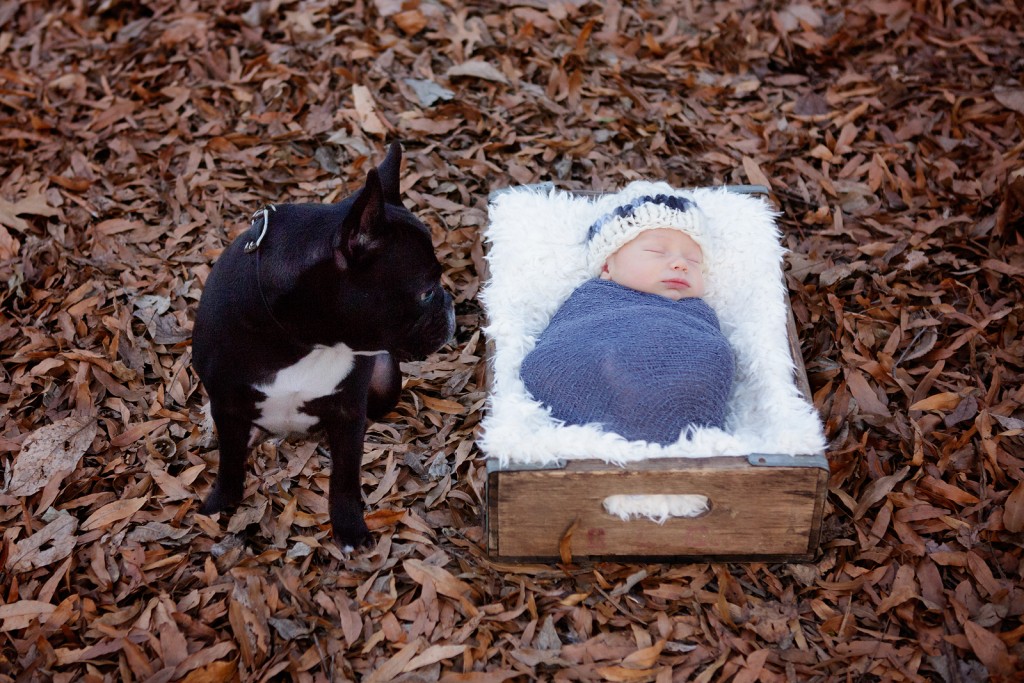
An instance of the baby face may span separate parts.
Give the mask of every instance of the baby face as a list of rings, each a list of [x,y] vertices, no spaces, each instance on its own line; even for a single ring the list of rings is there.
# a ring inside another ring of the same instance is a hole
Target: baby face
[[[608,258],[601,274],[602,278],[639,291],[664,296],[673,300],[703,296],[705,289],[702,267],[703,259],[702,250],[692,238],[677,229],[659,228],[645,231],[622,247]]]

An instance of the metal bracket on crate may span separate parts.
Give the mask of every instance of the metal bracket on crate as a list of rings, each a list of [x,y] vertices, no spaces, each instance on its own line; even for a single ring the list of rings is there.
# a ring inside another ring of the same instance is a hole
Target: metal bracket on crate
[[[816,468],[828,471],[829,467],[827,459],[824,454],[811,454],[793,455],[781,453],[772,454],[758,453],[753,453],[745,456],[739,456],[734,459],[741,462],[744,457],[749,465],[762,468],[794,467],[801,468]],[[566,469],[568,462],[564,459],[558,459],[549,463],[523,462],[510,462],[504,465],[500,464],[497,459],[489,458],[486,461],[486,470],[488,474],[499,472],[547,471]],[[734,456],[718,456],[723,460],[731,460]],[[698,458],[692,461],[696,462],[701,459]]]
[[[799,455],[753,453],[746,456],[748,463],[756,467],[791,467],[814,468],[829,470],[827,458],[822,454],[813,454]]]
[[[488,474],[500,472],[537,471],[558,470],[565,469],[567,464],[565,460],[560,459],[549,463],[540,463],[528,462],[518,463],[510,462],[504,465],[500,464],[495,458],[486,458],[486,470]]]

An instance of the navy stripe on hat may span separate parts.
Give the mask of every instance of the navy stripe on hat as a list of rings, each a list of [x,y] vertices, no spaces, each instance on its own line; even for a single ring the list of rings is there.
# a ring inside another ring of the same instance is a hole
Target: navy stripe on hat
[[[617,207],[594,222],[589,228],[587,237],[588,241],[598,234],[607,223],[617,219],[629,217],[640,207],[647,204],[658,204],[682,212],[687,212],[696,206],[689,198],[672,195],[658,194],[660,195],[646,195],[638,197],[626,204]]]

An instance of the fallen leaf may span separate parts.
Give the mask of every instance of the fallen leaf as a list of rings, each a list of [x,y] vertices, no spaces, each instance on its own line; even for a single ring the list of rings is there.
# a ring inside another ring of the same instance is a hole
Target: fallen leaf
[[[365,132],[375,135],[384,136],[388,131],[388,126],[383,122],[369,89],[365,86],[357,84],[352,89],[354,104],[360,126]]]
[[[469,585],[455,577],[442,567],[427,564],[419,560],[413,559],[408,559],[403,564],[411,579],[421,584],[428,578],[432,581],[438,593],[455,598],[466,598],[472,594],[472,590]]]
[[[447,70],[446,75],[449,79],[457,77],[469,77],[498,82],[505,84],[509,83],[507,77],[498,69],[488,62],[480,60],[472,60],[451,67]]]
[[[657,662],[664,648],[666,641],[663,640],[650,647],[644,648],[637,651],[628,656],[623,660],[622,665],[627,668],[644,669],[653,667]]]
[[[103,506],[87,518],[81,527],[83,531],[88,531],[103,528],[107,528],[118,522],[131,517],[142,508],[148,500],[147,496],[118,500]]]
[[[861,411],[867,414],[887,417],[891,417],[887,404],[880,400],[862,373],[858,371],[848,372],[847,379],[849,388]]]
[[[743,167],[749,182],[754,185],[761,185],[771,189],[771,182],[754,159],[748,156],[743,156],[742,161]]]
[[[386,683],[395,679],[400,674],[406,670],[406,666],[412,661],[421,645],[422,640],[416,640],[406,645],[381,666],[362,679],[364,683]]]
[[[446,120],[438,120],[421,117],[403,118],[399,121],[399,128],[404,131],[413,131],[419,133],[430,135],[443,135],[459,128],[464,125],[464,122],[458,119]]]
[[[428,107],[439,101],[450,101],[456,96],[454,92],[430,80],[408,78],[403,81],[412,88],[418,99],[419,106]]]
[[[394,510],[385,509],[372,512],[365,516],[364,520],[371,531],[374,530],[384,528],[398,524],[406,515],[406,510]]]
[[[74,549],[76,540],[75,535],[78,528],[78,520],[66,511],[61,510],[56,513],[46,526],[16,544],[8,560],[8,567],[15,573],[25,572],[31,569],[46,566],[67,557]]]
[[[392,18],[398,27],[407,35],[411,36],[416,34],[423,30],[427,25],[427,20],[423,13],[418,10],[409,10],[397,13]]]
[[[409,661],[404,667],[402,671],[407,673],[445,660],[453,659],[462,655],[466,652],[468,646],[464,645],[435,645],[429,647]]]
[[[420,395],[424,404],[428,409],[435,410],[442,413],[458,415],[466,413],[466,407],[456,401],[436,398],[426,395]]]
[[[596,667],[596,672],[603,677],[604,681],[610,681],[620,683],[626,683],[646,681],[653,681],[658,672],[656,669],[635,669],[619,666]]]
[[[920,592],[915,573],[914,567],[908,564],[904,564],[899,567],[890,592],[877,607],[877,613],[883,613],[912,599],[919,597]]]
[[[8,632],[27,628],[34,621],[41,622],[56,610],[56,606],[45,602],[34,600],[20,600],[0,606],[0,632]]]
[[[971,648],[988,670],[990,675],[1007,675],[1012,671],[1013,667],[1007,647],[998,636],[989,630],[971,621],[965,621],[964,626],[964,631]]]
[[[815,117],[828,115],[830,108],[824,97],[817,93],[810,92],[800,95],[796,101],[794,109],[795,114],[801,116],[810,116]]]
[[[1010,109],[1020,114],[1024,114],[1024,88],[1009,88],[998,86],[992,90],[993,95],[997,102]]]
[[[911,405],[909,410],[914,411],[926,411],[930,410],[947,411],[954,409],[961,402],[961,396],[955,392],[943,392],[928,397]]]
[[[82,457],[91,445],[98,429],[95,419],[72,416],[36,430],[25,441],[13,465],[13,475],[6,492],[13,496],[25,497],[36,493],[54,480],[59,481],[75,470]]]
[[[552,615],[548,615],[544,621],[534,640],[534,647],[539,650],[547,651],[556,653],[562,650],[563,644],[554,625],[554,619]]]
[[[864,492],[853,514],[854,519],[860,519],[873,506],[882,500],[892,491],[896,484],[903,480],[906,477],[910,470],[909,466],[905,466],[894,474],[881,477],[871,483]]]
[[[745,666],[732,681],[732,683],[755,683],[761,679],[762,673],[767,659],[771,652],[766,649],[761,649],[749,654],[746,658],[746,662]]]
[[[30,227],[29,223],[20,217],[24,215],[35,215],[47,217],[57,216],[61,213],[59,209],[50,205],[42,194],[32,193],[14,202],[10,202],[0,198],[0,223],[19,232],[27,232]]]
[[[238,679],[238,670],[237,663],[232,661],[217,661],[195,670],[191,671],[185,678],[181,679],[183,683],[226,683]]]
[[[13,236],[6,228],[0,225],[0,261],[12,259],[19,253],[21,246],[20,241]]]
[[[111,438],[111,445],[115,447],[123,447],[134,443],[142,439],[146,436],[167,425],[171,421],[167,418],[160,418],[131,425],[123,432]]]
[[[373,0],[373,3],[378,13],[383,17],[388,17],[403,11],[403,6],[406,0]]]
[[[1024,531],[1024,482],[1019,482],[1007,499],[1004,505],[1003,518],[1003,523],[1006,529],[1013,533],[1019,533]]]

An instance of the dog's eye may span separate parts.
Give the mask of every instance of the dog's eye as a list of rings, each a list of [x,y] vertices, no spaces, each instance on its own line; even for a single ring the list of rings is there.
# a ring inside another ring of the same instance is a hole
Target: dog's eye
[[[434,290],[430,289],[422,293],[419,298],[420,302],[425,304],[430,302],[434,297]]]

